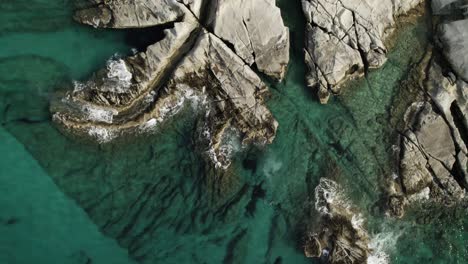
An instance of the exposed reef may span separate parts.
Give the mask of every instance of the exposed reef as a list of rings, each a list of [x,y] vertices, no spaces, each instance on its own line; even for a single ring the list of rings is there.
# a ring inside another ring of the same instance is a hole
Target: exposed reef
[[[367,0],[363,1],[347,0],[302,0],[302,6],[307,22],[306,29],[305,58],[306,64],[309,70],[306,77],[307,81],[307,86],[316,91],[321,102],[327,103],[331,94],[340,94],[340,85],[346,80],[352,77],[364,75],[369,69],[381,67],[386,61],[387,48],[385,42],[394,30],[396,17],[403,15],[423,2],[423,0],[389,0],[379,1]]]
[[[171,28],[165,30],[165,37],[160,41],[151,45],[144,51],[126,58],[115,58],[107,63],[107,67],[97,72],[87,82],[75,82],[73,90],[58,95],[51,105],[54,121],[60,124],[67,132],[96,139],[101,144],[124,135],[146,132],[189,105],[204,119],[200,137],[206,138],[210,148],[208,155],[217,167],[228,168],[231,150],[221,143],[233,135],[240,138],[242,145],[249,144],[265,145],[272,142],[276,133],[277,123],[265,105],[265,99],[268,95],[267,87],[250,66],[255,65],[259,71],[277,80],[284,78],[289,58],[289,32],[282,22],[280,11],[272,0],[250,1],[189,1],[156,0],[152,1],[92,1],[92,6],[76,12],[75,20],[95,27],[116,28],[142,28],[174,24]],[[239,15],[236,8],[241,6],[244,13]]]

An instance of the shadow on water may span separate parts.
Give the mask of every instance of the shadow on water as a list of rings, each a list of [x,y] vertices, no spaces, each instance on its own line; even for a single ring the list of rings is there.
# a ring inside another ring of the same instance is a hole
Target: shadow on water
[[[124,39],[127,46],[134,47],[138,52],[142,52],[146,51],[147,47],[164,39],[165,35],[165,30],[170,29],[174,27],[174,23],[168,23],[168,24],[157,26],[144,28],[134,29],[128,29],[124,30],[125,34],[125,38]]]

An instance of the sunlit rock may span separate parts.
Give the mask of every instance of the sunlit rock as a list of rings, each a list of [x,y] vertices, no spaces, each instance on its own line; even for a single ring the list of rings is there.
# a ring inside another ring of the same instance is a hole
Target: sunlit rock
[[[381,67],[386,61],[387,48],[384,43],[392,32],[396,23],[395,18],[406,13],[424,1],[420,0],[402,1],[387,0],[383,1],[371,0],[362,1],[346,0],[335,0],[331,1],[317,0],[302,0],[302,7],[307,21],[306,32],[305,60],[309,70],[306,77],[308,86],[316,90],[322,103],[326,103],[330,94],[336,94],[340,92],[340,83],[352,77],[359,76],[369,69]]]
[[[165,37],[160,41],[149,46],[146,50],[125,58],[114,58],[107,63],[107,67],[99,71],[87,82],[75,82],[73,91],[69,91],[51,102],[52,118],[70,133],[95,139],[102,144],[126,135],[148,132],[172,116],[189,107],[203,121],[200,130],[200,142],[206,141],[208,149],[207,154],[217,168],[229,168],[231,156],[248,144],[260,146],[272,143],[278,124],[264,104],[268,91],[266,86],[250,66],[255,62],[259,70],[277,79],[283,79],[289,58],[289,32],[282,22],[279,10],[272,1],[247,1],[242,5],[243,17],[235,17],[230,4],[202,5],[201,1],[183,1],[161,0],[146,2],[122,3],[115,1],[106,1],[76,13],[76,19],[83,23],[98,27],[127,28],[138,28],[173,23],[173,27],[165,30]],[[225,35],[233,17],[232,26],[239,22],[249,33],[241,40],[250,43],[248,55],[256,58],[250,61],[237,49],[232,50],[221,37]],[[215,30],[211,33],[204,24],[216,9]],[[257,14],[266,10],[270,10],[268,20]]]

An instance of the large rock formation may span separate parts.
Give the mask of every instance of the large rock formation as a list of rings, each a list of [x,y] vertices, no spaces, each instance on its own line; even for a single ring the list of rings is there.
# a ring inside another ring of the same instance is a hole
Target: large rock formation
[[[437,20],[441,22],[437,26],[438,46],[434,53],[423,61],[425,70],[421,77],[421,85],[424,91],[424,100],[414,103],[407,111],[405,115],[406,130],[402,135],[400,147],[400,174],[390,189],[390,212],[395,215],[402,216],[404,207],[407,203],[421,198],[430,199],[449,205],[456,203],[465,198],[465,192],[468,187],[468,121],[467,117],[468,109],[468,85],[465,80],[468,62],[467,27],[458,26],[467,23],[468,19],[461,17],[453,1],[433,1],[433,8],[434,14],[442,16]]]
[[[395,23],[395,18],[406,13],[424,1],[420,0],[365,0],[361,1],[351,0],[302,0],[303,10],[307,19],[306,32],[305,60],[309,70],[306,78],[308,86],[316,90],[322,103],[326,103],[330,95],[340,93],[340,84],[350,77],[361,75],[370,68],[376,68],[381,66],[385,63],[387,49],[384,43],[387,37],[392,33]]]
[[[215,2],[209,1],[183,1],[165,0],[143,1],[97,1],[93,6],[77,12],[75,18],[80,22],[97,27],[126,28],[138,28],[173,23],[173,27],[166,30],[164,39],[148,47],[145,51],[126,58],[116,58],[108,62],[107,67],[99,71],[87,82],[75,84],[74,91],[68,91],[52,102],[51,107],[53,119],[68,131],[79,135],[90,136],[102,144],[123,135],[145,132],[151,130],[159,123],[188,105],[202,112],[204,122],[200,129],[202,137],[206,138],[210,148],[208,154],[217,167],[227,168],[234,147],[225,142],[232,142],[231,137],[239,137],[242,144],[256,143],[260,145],[271,143],[275,136],[277,124],[264,102],[267,92],[266,86],[249,66],[255,62],[259,70],[276,79],[283,78],[289,58],[289,34],[282,21],[279,9],[274,6],[274,0]],[[235,30],[247,30],[237,39],[228,33],[233,26]],[[242,4],[243,14],[238,16],[235,7]],[[248,47],[241,48],[243,43],[248,43]],[[234,44],[234,50],[230,50],[230,43]],[[262,12],[269,11],[267,16]],[[214,26],[214,32],[209,31]]]

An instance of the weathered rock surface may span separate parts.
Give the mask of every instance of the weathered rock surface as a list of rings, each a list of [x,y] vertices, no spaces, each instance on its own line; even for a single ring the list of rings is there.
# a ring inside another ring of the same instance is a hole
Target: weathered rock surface
[[[75,19],[79,22],[95,27],[118,28],[137,28],[154,26],[172,22],[183,16],[185,14],[175,0],[129,0],[125,1],[117,0],[112,0],[108,1],[102,0],[89,0],[93,3],[92,7],[78,11],[75,15]]]
[[[326,103],[332,93],[340,93],[340,84],[348,78],[361,75],[370,68],[376,68],[381,66],[385,63],[387,49],[384,43],[387,37],[392,33],[396,17],[404,14],[424,1],[421,0],[396,0],[366,0],[362,1],[348,0],[302,0],[302,7],[307,20],[306,34],[305,60],[309,70],[307,77],[307,86],[317,90],[321,102]]]
[[[255,64],[260,71],[278,80],[284,79],[286,69],[289,59],[289,30],[284,26],[279,8],[275,6],[275,0],[222,0],[217,3],[216,16],[213,27],[216,35],[233,45],[236,53],[249,65]]]
[[[124,135],[152,131],[157,125],[186,107],[192,107],[204,120],[203,125],[199,128],[201,140],[205,140],[209,146],[208,155],[217,167],[227,168],[230,163],[230,156],[237,147],[233,138],[239,138],[241,145],[254,143],[259,145],[270,144],[275,136],[277,124],[264,102],[268,92],[267,88],[255,72],[220,38],[206,29],[202,22],[211,20],[200,17],[202,13],[209,16],[218,6],[204,6],[202,1],[185,1],[181,3],[169,0],[158,1],[138,1],[122,3],[115,1],[99,2],[96,6],[76,12],[77,21],[99,27],[123,28],[128,27],[144,27],[172,22],[174,27],[166,30],[164,39],[147,47],[146,51],[126,58],[116,58],[108,62],[107,67],[99,71],[86,83],[75,83],[75,89],[60,96],[51,103],[52,118],[68,131],[95,139],[102,144]],[[254,43],[252,52],[255,56],[257,65],[265,65],[261,70],[275,78],[282,79],[289,56],[289,38],[288,31],[282,23],[279,11],[271,1],[261,1],[258,5],[251,1],[244,1],[250,5],[243,7],[249,30],[256,33],[245,40]],[[265,8],[273,12],[270,18],[264,20],[247,16],[257,14]],[[223,13],[217,13],[216,20],[222,25]],[[268,26],[271,31],[262,31],[256,26]],[[262,56],[263,52],[267,52],[269,56]]]
[[[466,64],[468,61],[468,19],[465,19],[441,24],[439,28],[440,32],[440,39],[444,46],[443,51],[453,70],[457,75],[458,77],[462,79],[466,82],[468,82],[468,65]]]
[[[315,190],[315,208],[321,215],[321,219],[318,227],[311,231],[306,238],[304,249],[306,256],[312,258],[320,258],[325,263],[367,263],[367,260],[372,251],[369,246],[370,239],[368,234],[363,225],[363,220],[361,216],[349,202],[338,184],[330,179],[322,178]]]
[[[440,41],[438,43],[440,52],[436,50],[431,59],[427,61],[426,70],[421,77],[425,100],[415,103],[408,109],[404,120],[407,125],[407,129],[402,138],[400,149],[400,176],[398,184],[402,187],[392,187],[392,197],[400,197],[401,203],[395,206],[389,205],[394,215],[402,216],[404,206],[409,202],[413,202],[418,198],[428,199],[449,205],[455,204],[464,199],[468,183],[468,121],[467,117],[468,109],[468,85],[465,81],[464,75],[467,71],[468,59],[466,55],[467,49],[467,27],[461,27],[467,20],[460,16],[460,12],[456,12],[460,6],[457,1],[433,1],[433,13],[441,16],[437,32]]]

